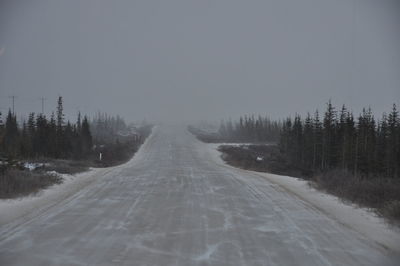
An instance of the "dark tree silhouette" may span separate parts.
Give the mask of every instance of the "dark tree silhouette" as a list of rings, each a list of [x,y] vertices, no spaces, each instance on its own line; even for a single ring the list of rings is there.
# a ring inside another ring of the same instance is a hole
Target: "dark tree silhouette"
[[[280,150],[293,165],[315,171],[327,171],[333,169],[339,169],[347,171],[362,178],[379,177],[399,177],[400,153],[400,125],[398,112],[394,104],[390,115],[384,114],[377,124],[370,108],[364,109],[355,122],[352,112],[351,114],[344,105],[338,115],[330,102],[328,102],[322,124],[317,111],[312,119],[309,114],[304,121],[297,114],[293,123],[289,117],[283,124],[280,135]]]

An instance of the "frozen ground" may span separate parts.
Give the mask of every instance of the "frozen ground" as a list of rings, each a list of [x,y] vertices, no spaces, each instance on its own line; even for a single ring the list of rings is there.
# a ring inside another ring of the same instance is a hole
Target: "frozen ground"
[[[0,265],[308,265],[398,265],[399,253],[390,245],[384,246],[367,235],[346,224],[326,210],[309,203],[303,194],[295,195],[288,185],[280,184],[273,176],[267,177],[227,166],[221,162],[216,151],[208,145],[199,142],[183,128],[158,127],[133,159],[124,165],[103,171],[93,172],[81,180],[87,180],[79,191],[73,190],[62,200],[57,199],[54,205],[19,218],[2,225],[0,229]],[[2,210],[0,216],[9,215]]]

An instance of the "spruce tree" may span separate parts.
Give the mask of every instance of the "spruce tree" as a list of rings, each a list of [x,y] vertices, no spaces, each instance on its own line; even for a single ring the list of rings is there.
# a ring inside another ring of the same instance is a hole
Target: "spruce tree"
[[[0,111],[0,157],[4,151],[4,123],[2,119],[2,114]]]
[[[64,141],[63,155],[65,158],[69,158],[71,157],[73,153],[74,133],[73,128],[69,120],[67,123],[65,127],[64,134],[63,133]]]
[[[323,165],[322,155],[323,153],[323,130],[322,123],[321,123],[318,110],[315,111],[313,122],[314,139],[313,152],[313,168],[314,170],[318,169],[322,169]]]
[[[50,154],[48,153],[49,145],[49,129],[46,117],[42,114],[38,114],[36,120],[36,128],[34,137],[33,142],[33,146],[34,154],[37,156],[49,156]]]
[[[398,177],[399,175],[399,147],[400,143],[399,138],[400,133],[399,130],[399,116],[396,105],[394,103],[392,109],[392,110],[388,116],[388,145],[387,156],[389,164],[389,175],[393,177]]]
[[[338,153],[337,157],[338,156],[342,170],[346,169],[347,163],[348,158],[347,157],[346,151],[348,143],[347,128],[347,119],[348,113],[346,108],[344,104],[340,112],[340,115],[338,127],[338,145],[339,147],[337,151]]]
[[[303,151],[304,149],[304,164],[308,167],[306,168],[312,169],[313,167],[313,161],[314,141],[315,137],[314,135],[313,120],[310,114],[311,113],[308,113],[304,122],[304,146]]]
[[[64,152],[66,143],[65,144],[64,127],[63,129],[64,124],[63,103],[63,102],[61,95],[58,99],[57,105],[56,122],[56,157],[59,158],[64,156]]]
[[[52,113],[48,124],[48,128],[47,133],[48,137],[46,153],[51,157],[55,158],[59,158],[60,157],[60,153],[59,148],[60,140],[58,139],[59,135],[57,133],[57,124],[54,113]]]
[[[345,162],[344,162],[346,169],[352,172],[353,172],[355,163],[355,144],[357,139],[357,135],[355,125],[354,117],[352,113],[348,113],[347,118],[346,116],[345,137],[345,159],[344,157]]]
[[[291,157],[292,162],[296,165],[300,167],[303,162],[303,152],[304,148],[303,141],[303,127],[300,115],[296,114],[293,125],[291,133],[293,139],[293,143]]]
[[[11,110],[9,110],[6,120],[5,126],[4,139],[4,150],[7,156],[14,158],[18,156],[19,152],[18,150],[19,146],[19,135],[18,126],[16,118],[16,115],[11,112]]]
[[[89,155],[90,152],[92,148],[92,137],[87,117],[85,116],[82,123],[82,133],[81,131],[82,149],[83,153],[85,156]]]
[[[376,162],[376,171],[385,177],[389,177],[389,172],[390,166],[387,155],[388,145],[388,129],[387,116],[385,112],[382,116],[381,120],[378,124],[377,133],[377,144],[375,154]]]
[[[327,104],[327,109],[324,116],[323,127],[323,140],[322,163],[322,169],[328,169],[333,167],[335,163],[336,144],[335,140],[336,136],[336,113],[335,109],[332,104],[330,100]]]
[[[31,157],[33,152],[32,149],[32,144],[31,139],[30,137],[27,123],[24,120],[20,137],[19,145],[20,143],[20,148],[19,152],[21,156],[25,158],[29,158]]]
[[[81,114],[82,113],[78,112],[77,122],[76,125],[77,129],[77,133],[80,134],[82,126],[81,121]]]

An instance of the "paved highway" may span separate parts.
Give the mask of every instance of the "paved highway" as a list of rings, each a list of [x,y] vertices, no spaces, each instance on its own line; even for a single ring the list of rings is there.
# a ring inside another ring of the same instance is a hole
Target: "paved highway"
[[[382,247],[373,243],[355,231],[342,225],[309,204],[257,175],[223,166],[215,162],[204,144],[198,141],[182,127],[161,126],[156,128],[151,136],[133,160],[102,175],[74,195],[28,221],[17,221],[0,229],[0,265],[163,265],[339,265],[399,265],[398,257]]]

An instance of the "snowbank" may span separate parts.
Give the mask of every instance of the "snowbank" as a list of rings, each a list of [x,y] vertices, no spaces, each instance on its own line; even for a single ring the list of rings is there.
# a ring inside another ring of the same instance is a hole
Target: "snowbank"
[[[32,171],[38,168],[42,168],[42,167],[50,165],[47,163],[35,163],[25,162],[23,165],[24,168],[29,170]]]
[[[365,236],[369,239],[389,249],[400,252],[400,228],[388,225],[385,221],[374,213],[364,208],[357,207],[357,206],[345,203],[335,196],[321,192],[311,187],[307,181],[292,177],[251,171],[235,168],[226,164],[221,158],[221,154],[217,149],[220,144],[208,144],[210,158],[219,164],[222,164],[226,167],[234,169],[237,171],[242,171],[256,175],[266,179],[270,182],[278,185],[288,192],[293,194],[302,200],[315,207],[345,226],[349,227]]]
[[[263,146],[269,146],[274,145],[276,144],[268,143],[249,143],[246,142],[242,143],[209,143],[209,145],[212,145],[217,147],[222,146],[231,146],[235,147],[246,146],[256,145]]]

